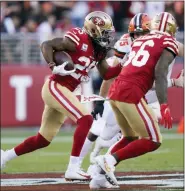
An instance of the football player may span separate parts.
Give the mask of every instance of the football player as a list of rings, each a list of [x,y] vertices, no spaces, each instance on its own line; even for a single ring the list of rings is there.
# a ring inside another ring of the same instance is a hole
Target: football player
[[[139,156],[158,149],[162,142],[162,137],[158,125],[157,120],[153,112],[146,103],[144,96],[152,86],[155,79],[155,87],[158,100],[160,104],[161,122],[168,128],[172,128],[172,121],[169,108],[167,102],[167,85],[168,87],[167,78],[168,68],[176,56],[179,55],[178,44],[174,38],[177,28],[175,18],[170,14],[165,12],[156,15],[152,21],[152,29],[156,29],[150,33],[140,37],[133,42],[131,52],[128,59],[124,64],[124,66],[120,74],[112,84],[109,93],[110,102],[114,111],[118,123],[121,128],[124,137],[110,150],[110,154],[96,157],[96,162],[106,174],[107,179],[113,184],[117,184],[117,181],[114,175],[114,171],[115,167],[120,161]],[[96,179],[98,180],[102,179],[103,175],[96,177],[91,181],[90,186],[91,187]],[[183,86],[182,79],[179,86]],[[137,139],[139,135],[140,139]]]
[[[90,114],[80,102],[73,92],[80,83],[89,80],[88,72],[96,66],[103,79],[109,79],[118,75],[121,69],[121,65],[114,67],[109,67],[105,59],[108,49],[107,47],[113,38],[114,28],[111,17],[106,13],[99,11],[91,12],[86,16],[83,28],[73,28],[67,32],[63,38],[56,38],[43,42],[41,46],[41,50],[46,61],[54,74],[44,83],[42,90],[42,96],[45,106],[42,117],[41,126],[37,135],[28,138],[20,144],[9,150],[5,151],[1,151],[1,168],[8,161],[22,155],[48,146],[56,135],[64,121],[66,116],[71,118],[78,125],[74,133],[72,150],[68,168],[65,174],[66,180],[85,180],[90,179],[89,175],[81,170],[81,162],[85,153],[82,149],[84,142],[93,121],[92,117]],[[56,66],[53,56],[53,51],[64,51],[68,53],[72,59],[75,68],[69,72],[65,70],[66,61],[63,65]]]
[[[89,132],[83,147],[86,147],[86,149],[90,148],[93,142],[97,139],[94,149],[90,156],[90,162],[94,164],[94,159],[98,154],[102,148],[107,148],[113,145],[121,137],[119,133],[120,129],[116,121],[114,114],[110,105],[106,100],[105,104],[104,101],[97,101],[93,113],[94,119],[93,124]],[[114,47],[115,49],[115,56],[112,57],[106,60],[111,65],[115,65],[119,62],[119,59],[125,59],[130,51],[132,41],[147,32],[150,20],[146,13],[139,13],[134,16],[131,20],[128,29],[129,34],[125,34],[116,42]],[[154,111],[157,117],[160,118],[160,109],[156,94],[154,88],[146,94],[146,99],[148,104]],[[176,86],[177,87],[183,87],[183,70],[180,74],[177,79],[170,79],[172,69],[174,62],[169,66],[168,79],[168,87]],[[106,97],[111,83],[112,83],[113,79],[106,81],[104,80],[100,89],[100,94],[102,97]],[[179,56],[183,56],[183,45],[178,42],[179,46]],[[93,169],[91,167],[88,172],[92,173]],[[139,28],[139,30],[136,29]]]

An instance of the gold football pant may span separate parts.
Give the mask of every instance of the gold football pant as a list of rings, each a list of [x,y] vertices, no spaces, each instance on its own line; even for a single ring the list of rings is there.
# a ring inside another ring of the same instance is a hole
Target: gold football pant
[[[151,108],[150,109],[144,100],[142,98],[138,104],[134,104],[128,103],[112,100],[110,102],[118,123],[124,136],[127,137],[135,137],[139,136],[140,138],[144,138],[152,140],[152,141],[161,143],[162,141],[162,135],[161,135],[157,120]]]
[[[42,91],[42,96],[45,106],[44,111],[42,117],[41,127],[39,131],[40,134],[49,141],[51,142],[52,140],[58,132],[60,128],[64,121],[65,117],[69,117],[75,122],[82,117],[86,115],[89,115],[89,113],[86,109],[80,102],[74,94],[68,89],[52,80],[47,80],[43,86]]]

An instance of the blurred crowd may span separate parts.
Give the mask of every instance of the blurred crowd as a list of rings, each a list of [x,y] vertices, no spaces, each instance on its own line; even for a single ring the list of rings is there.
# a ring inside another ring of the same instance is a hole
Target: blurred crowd
[[[17,32],[30,33],[37,32],[41,33],[64,32],[70,28],[75,26],[79,27],[83,27],[84,18],[89,12],[97,10],[103,11],[109,14],[113,19],[114,25],[117,32],[127,31],[128,22],[134,15],[140,12],[144,12],[148,13],[151,18],[157,13],[160,12],[167,11],[173,14],[177,21],[179,27],[179,31],[184,31],[184,2],[182,1],[165,2],[165,1],[160,2],[140,1],[136,2],[136,1],[88,1],[85,2],[81,1],[12,1],[14,2],[6,1],[2,1],[1,4],[1,31],[6,33],[13,34]]]

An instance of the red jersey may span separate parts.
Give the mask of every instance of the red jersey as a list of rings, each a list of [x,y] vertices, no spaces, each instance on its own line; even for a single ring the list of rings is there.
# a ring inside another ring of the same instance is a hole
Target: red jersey
[[[164,49],[168,49],[176,55],[178,55],[178,46],[176,40],[170,35],[156,31],[152,31],[151,33],[138,38],[133,42],[131,51],[128,59],[124,64],[122,70],[119,75],[111,85],[109,92],[109,99],[116,100],[129,103],[133,103],[137,104],[140,100],[147,93],[149,89],[151,89],[154,82],[155,68],[156,65]]]
[[[88,73],[91,69],[95,67],[98,62],[99,61],[94,58],[94,50],[92,42],[90,38],[86,32],[83,29],[79,28],[72,28],[72,29],[68,31],[64,36],[68,38],[74,42],[76,46],[76,50],[75,52],[65,51],[66,52],[70,55],[73,62],[75,66],[76,70],[75,72],[69,75],[65,76],[55,75],[53,75],[49,78],[57,82],[63,86],[67,87],[69,90],[74,91],[79,84],[83,81],[89,80]]]

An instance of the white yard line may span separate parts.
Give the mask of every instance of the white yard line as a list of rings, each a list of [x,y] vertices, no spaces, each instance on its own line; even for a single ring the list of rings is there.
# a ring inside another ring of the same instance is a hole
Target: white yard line
[[[120,180],[118,179],[118,183],[121,185],[136,185],[140,184],[149,185],[154,185],[157,187],[166,187],[171,188],[178,187],[183,188],[183,174],[181,173],[177,174],[166,174],[146,175],[126,175],[127,179],[123,180]],[[33,185],[37,185],[52,184],[56,185],[57,184],[75,184],[73,183],[82,184],[87,184],[89,183],[75,182],[66,182],[64,178],[20,178],[16,178],[16,182],[15,179],[1,179],[1,186],[14,186]],[[147,178],[156,178],[158,179],[152,180],[147,180]],[[163,179],[165,177],[170,177],[170,176],[175,178]],[[146,178],[145,180],[138,180],[138,178]],[[118,176],[118,178],[121,178],[121,179],[125,177],[123,176]],[[135,180],[133,179],[136,178]]]
[[[14,137],[16,138],[12,137],[1,137],[1,144],[16,144],[21,142],[25,140],[24,139],[27,137]],[[65,136],[63,137],[57,137],[52,141],[54,142],[67,143],[72,142],[72,138],[73,140],[72,136]]]
[[[16,144],[21,142],[27,137],[1,137],[1,144]],[[66,136],[56,137],[53,141],[53,142],[66,143],[71,143],[73,139],[72,135],[70,136]],[[182,139],[183,139],[183,135],[179,134],[170,134],[164,133],[163,135],[163,139],[166,140]]]

